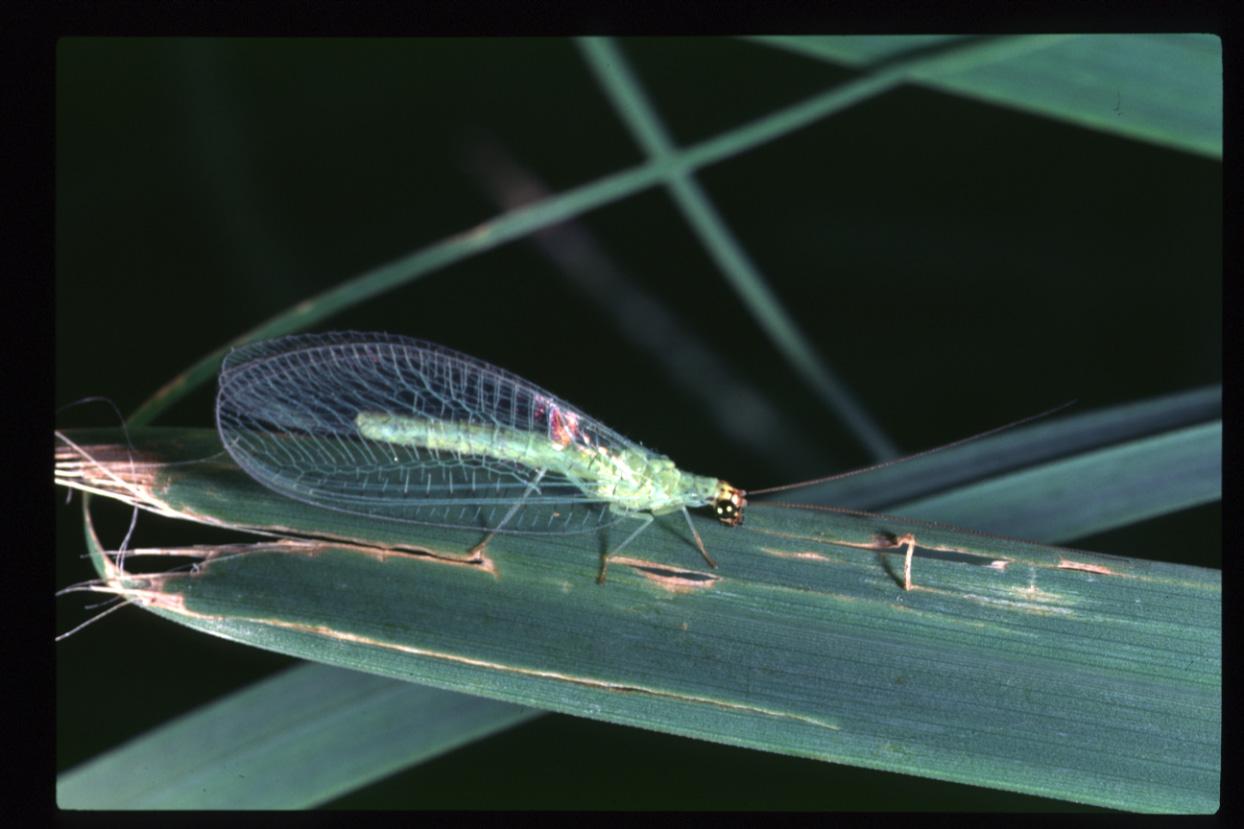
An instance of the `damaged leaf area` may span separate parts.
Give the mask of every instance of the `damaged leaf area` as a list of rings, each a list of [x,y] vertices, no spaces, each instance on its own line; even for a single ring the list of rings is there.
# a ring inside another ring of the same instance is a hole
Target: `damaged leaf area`
[[[1221,722],[1220,575],[1212,570],[1102,556],[882,516],[757,505],[741,529],[698,519],[698,528],[719,559],[716,571],[687,566],[690,541],[666,518],[612,560],[606,584],[594,580],[611,535],[474,537],[468,532],[416,525],[382,526],[287,500],[260,487],[218,455],[212,434],[189,430],[136,431],[134,452],[109,447],[102,435],[70,434],[76,449],[58,449],[57,482],[168,514],[271,536],[251,543],[127,554],[189,556],[191,564],[141,576],[120,572],[108,556],[97,557],[101,580],[93,586],[199,631],[302,658],[524,705],[769,751],[1138,810],[1205,810],[1217,802]],[[903,590],[904,535],[914,536],[913,589]]]

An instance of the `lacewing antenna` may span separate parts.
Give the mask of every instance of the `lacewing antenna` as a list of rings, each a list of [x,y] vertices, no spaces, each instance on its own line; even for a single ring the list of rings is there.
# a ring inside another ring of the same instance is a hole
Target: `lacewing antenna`
[[[876,464],[824,477],[760,489],[748,489],[749,496],[790,490],[847,478],[908,462],[926,456],[982,439],[1019,426],[1047,417],[1074,405],[1077,401],[1073,399],[1041,412],[944,444],[901,457]]]
[[[1046,417],[1067,408],[1077,401],[1071,400],[1052,408],[943,445],[870,466],[816,479],[762,489],[749,491],[749,496],[791,490],[854,476],[899,464],[987,437]],[[913,586],[911,574],[914,551],[918,543],[914,534],[907,533],[901,536],[894,537],[887,534],[883,541],[878,542],[888,549],[905,548],[903,575],[903,588],[909,592]],[[853,510],[838,510],[829,506],[829,510],[866,515],[870,514]]]

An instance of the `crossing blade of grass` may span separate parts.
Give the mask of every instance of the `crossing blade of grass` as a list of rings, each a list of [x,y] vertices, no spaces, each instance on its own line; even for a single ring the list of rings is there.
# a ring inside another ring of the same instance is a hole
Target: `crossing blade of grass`
[[[461,553],[478,539],[425,527],[404,527],[405,552],[392,549],[393,538],[341,516],[320,516],[320,534],[354,541],[283,541],[202,553],[197,572],[134,576],[124,588],[154,612],[206,632],[303,658],[510,702],[761,749],[1138,811],[1212,811],[1217,807],[1220,727],[1220,578],[1217,571],[1078,553],[886,519],[807,510],[758,508],[741,530],[705,525],[700,530],[722,564],[718,571],[700,571],[692,547],[672,524],[646,534],[614,562],[604,587],[592,581],[603,538],[498,536],[478,558]],[[318,510],[264,494],[257,484],[217,463],[138,468],[148,505],[215,523],[307,529]],[[898,587],[896,550],[876,550],[878,534],[918,533],[917,589],[905,593]],[[160,430],[134,433],[140,461],[152,461]],[[203,450],[164,434],[184,452]]]
[[[485,734],[497,733],[542,713],[533,709],[439,690],[330,666],[309,664],[292,668],[156,729],[59,777],[56,798],[61,809],[282,809],[314,806],[406,767],[448,752]]]
[[[754,262],[729,229],[690,171],[676,171],[667,182],[671,194],[688,222],[763,331],[829,408],[878,461],[897,456],[898,452],[892,442],[833,369],[813,349],[810,342],[780,302]],[[610,38],[582,38],[577,42],[588,64],[619,115],[649,157],[664,162],[677,151],[664,124],[623,54]]]
[[[534,234],[531,241],[573,287],[590,297],[601,314],[608,316],[619,336],[666,374],[670,383],[698,401],[709,423],[726,437],[734,451],[747,453],[778,470],[802,467],[809,462],[829,467],[829,455],[806,439],[790,412],[779,406],[737,370],[729,356],[718,353],[710,339],[698,334],[682,315],[661,301],[656,293],[644,287],[604,246],[583,221],[571,220]],[[480,184],[500,206],[515,207],[530,199],[548,197],[548,189],[535,172],[518,163],[498,142],[481,141],[473,151]],[[721,406],[722,400],[731,400],[731,406]]]
[[[229,347],[305,329],[339,312],[460,261],[695,170],[732,157],[786,135],[905,82],[914,71],[939,72],[977,64],[1029,47],[1023,39],[1013,39],[1000,46],[992,44],[953,44],[940,53],[896,61],[886,67],[698,143],[503,214],[364,273],[314,297],[307,298],[216,349],[164,385],[129,418],[131,425],[146,425],[169,406],[214,376]]]
[[[1102,34],[1029,40],[1034,49],[1020,51],[988,65],[966,64],[957,71],[913,67],[911,80],[945,91],[1064,120],[1086,127],[1221,159],[1222,155],[1222,41],[1213,34]],[[864,69],[964,40],[953,36],[875,37],[806,36],[792,37],[767,36],[754,39],[771,46]]]

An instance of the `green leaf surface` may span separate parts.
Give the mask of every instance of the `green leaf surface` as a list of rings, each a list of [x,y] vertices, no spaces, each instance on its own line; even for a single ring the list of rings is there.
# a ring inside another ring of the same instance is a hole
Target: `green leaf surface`
[[[1027,39],[1033,48],[1018,50],[994,62],[968,64],[951,72],[942,66],[913,68],[910,79],[937,89],[1072,122],[1081,126],[1213,157],[1222,157],[1222,40],[1209,34],[1103,34]],[[970,40],[955,36],[863,37],[813,36],[783,37],[768,36],[755,39],[773,47],[866,69]]]
[[[386,679],[375,675],[312,664],[294,667],[154,730],[67,773],[58,780],[57,799],[62,809],[266,809],[311,807],[405,767],[445,753],[486,734],[495,733],[541,714],[537,710]]]
[[[388,532],[274,496],[266,502],[259,487],[221,461],[139,470],[140,485],[163,510],[197,510],[196,518],[217,523],[212,509],[227,509],[238,524],[298,527],[319,517],[323,534],[369,541],[367,545],[307,540],[206,549],[194,571],[132,577],[126,585],[155,612],[200,630],[294,656],[518,704],[772,751],[1141,811],[1212,811],[1217,807],[1220,713],[1220,576],[1216,571],[1087,554],[877,517],[798,509],[755,508],[741,531],[701,522],[700,529],[722,568],[706,572],[678,524],[662,520],[614,560],[604,587],[592,579],[607,538],[498,536],[478,558],[463,554],[476,540],[459,532],[416,526],[402,528],[406,553],[369,545],[392,542]],[[877,533],[910,531],[918,533],[914,591],[900,588],[901,554],[877,548]],[[140,460],[154,459],[152,436],[168,429],[135,433]],[[211,444],[204,435],[199,445],[182,444],[182,459]]]

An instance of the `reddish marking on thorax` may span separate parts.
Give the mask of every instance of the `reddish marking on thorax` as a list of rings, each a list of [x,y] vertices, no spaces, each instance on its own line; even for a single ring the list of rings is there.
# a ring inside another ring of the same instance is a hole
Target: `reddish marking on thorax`
[[[554,406],[550,414],[549,423],[550,438],[560,446],[567,446],[577,438],[588,443],[586,436],[579,432],[579,416],[571,412],[565,412]]]
[[[548,438],[559,447],[564,448],[577,440],[589,446],[591,442],[588,436],[580,431],[580,416],[573,412],[563,410],[555,403],[540,396],[537,403],[537,416],[548,412]]]

